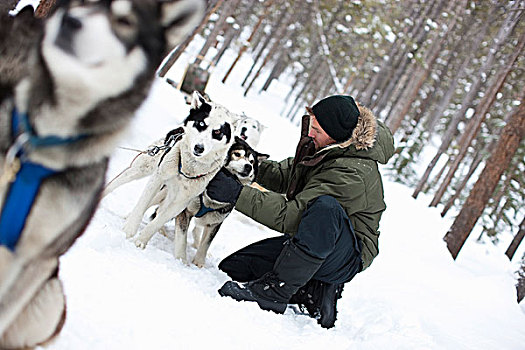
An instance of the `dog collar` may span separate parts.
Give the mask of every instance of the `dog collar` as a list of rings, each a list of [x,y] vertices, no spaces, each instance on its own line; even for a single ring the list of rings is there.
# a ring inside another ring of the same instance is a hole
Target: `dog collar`
[[[54,136],[54,135],[42,137],[37,135],[30,123],[27,113],[19,113],[17,109],[13,107],[12,114],[12,135],[15,139],[19,133],[26,135],[24,139],[24,144],[20,145],[21,149],[28,146],[35,148],[56,146],[74,143],[82,140],[88,137],[88,134],[83,134],[71,137],[66,137]]]
[[[208,174],[206,173],[195,176],[190,176],[185,174],[182,170],[182,161],[179,157],[179,163],[178,170],[181,175],[188,179],[198,179],[206,175]]]

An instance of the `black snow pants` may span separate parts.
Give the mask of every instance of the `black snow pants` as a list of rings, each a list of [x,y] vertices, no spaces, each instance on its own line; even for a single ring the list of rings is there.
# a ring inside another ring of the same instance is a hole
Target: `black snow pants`
[[[312,279],[328,283],[341,284],[349,281],[362,269],[361,252],[361,242],[356,236],[351,222],[340,204],[331,196],[323,195],[310,202],[304,212],[296,234],[291,238],[287,235],[265,239],[254,243],[226,257],[219,265],[219,269],[225,272],[234,280],[241,282],[245,282],[257,279],[267,272],[272,271],[273,266],[282,249],[285,242],[291,239],[295,245],[313,257],[324,259],[323,263]]]

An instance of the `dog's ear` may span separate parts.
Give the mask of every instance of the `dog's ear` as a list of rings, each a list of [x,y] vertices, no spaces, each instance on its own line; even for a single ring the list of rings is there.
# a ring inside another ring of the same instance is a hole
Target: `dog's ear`
[[[269,159],[270,156],[267,154],[265,154],[257,153],[257,162],[259,163],[265,160]]]
[[[263,124],[258,121],[257,121],[260,132],[263,132],[267,127],[267,126]]]
[[[191,108],[192,109],[199,109],[206,101],[204,97],[197,91],[194,91],[192,95],[191,104],[190,102]]]
[[[233,125],[235,130],[237,130],[240,126],[242,121],[245,117],[243,115],[236,113],[232,113],[231,115],[232,119],[231,122]]]
[[[235,136],[234,138],[234,142],[237,143],[238,143],[251,150],[254,151],[248,143],[244,140],[238,136]]]
[[[200,23],[204,16],[206,4],[206,0],[158,0],[161,7],[161,23],[166,31],[166,37],[171,48],[181,43],[186,36]]]

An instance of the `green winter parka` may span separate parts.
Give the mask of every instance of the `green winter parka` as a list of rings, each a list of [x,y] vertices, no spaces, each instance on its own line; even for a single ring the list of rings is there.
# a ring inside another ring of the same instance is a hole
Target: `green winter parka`
[[[329,195],[334,197],[344,209],[352,222],[356,234],[362,244],[362,252],[363,270],[369,266],[378,253],[379,221],[385,208],[383,186],[377,163],[386,164],[394,153],[394,144],[391,132],[382,122],[378,121],[369,109],[359,106],[361,116],[350,140],[342,143],[329,145],[310,156],[299,159],[294,163],[294,156],[280,162],[264,161],[259,167],[257,183],[269,191],[262,191],[256,188],[244,186],[235,207],[239,211],[271,229],[293,236],[297,231],[303,212],[310,201],[322,195]],[[290,195],[290,188],[294,188],[293,195]]]

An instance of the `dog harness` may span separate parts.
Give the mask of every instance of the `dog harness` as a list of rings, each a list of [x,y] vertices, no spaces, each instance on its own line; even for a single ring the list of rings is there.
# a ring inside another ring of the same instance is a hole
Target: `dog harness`
[[[73,143],[84,139],[87,135],[64,138],[56,136],[39,137],[34,131],[29,122],[27,114],[19,114],[15,107],[12,112],[12,138],[16,140],[8,152],[6,158],[6,168],[3,175],[9,184],[0,216],[0,244],[14,251],[42,183],[45,179],[59,172],[58,171],[30,161],[26,158],[28,153],[33,148],[56,146]],[[12,170],[11,174],[5,173]]]
[[[195,217],[199,218],[210,212],[218,211],[221,215],[222,214],[228,213],[231,209],[230,207],[214,209],[215,208],[210,208],[204,205],[203,196],[201,193],[199,197],[200,201],[200,208],[198,212],[194,215]]]
[[[200,201],[200,207],[199,211],[195,214],[195,217],[199,218],[203,216],[207,213],[215,210],[211,208],[205,206],[203,200],[203,195],[202,193],[199,197]]]

